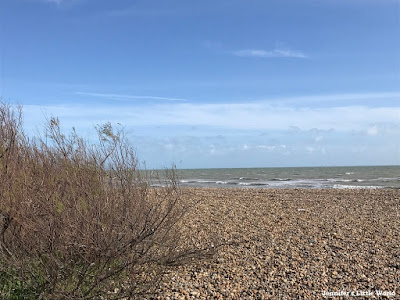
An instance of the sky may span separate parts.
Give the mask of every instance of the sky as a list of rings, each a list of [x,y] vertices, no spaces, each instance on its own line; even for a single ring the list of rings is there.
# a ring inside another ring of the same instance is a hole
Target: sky
[[[46,116],[57,116],[65,130],[75,127],[79,134],[91,141],[95,135],[94,126],[108,122],[124,128],[141,161],[149,168],[168,167],[175,163],[178,168],[202,168],[391,165],[400,165],[400,0],[169,0],[0,0],[0,96],[3,101],[23,105],[25,130],[32,135],[42,131]]]

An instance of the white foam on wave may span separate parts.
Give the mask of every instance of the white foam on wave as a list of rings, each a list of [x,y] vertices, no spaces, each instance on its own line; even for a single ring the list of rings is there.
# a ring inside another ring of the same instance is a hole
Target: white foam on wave
[[[391,177],[393,178],[385,177],[378,177],[380,178],[370,179],[370,181],[381,181],[385,182],[396,181],[400,181],[400,177]]]
[[[269,185],[268,183],[258,182],[239,182],[238,185],[249,186],[265,186]]]
[[[385,187],[375,186],[362,186],[348,185],[344,185],[336,184],[332,187],[335,189],[380,189]]]
[[[179,180],[180,183],[195,183],[198,181],[192,180]]]
[[[243,177],[240,177],[239,180],[260,180],[257,178]]]
[[[289,178],[275,178],[271,179],[271,181],[290,181],[293,179]]]
[[[384,186],[376,185],[361,185],[363,181],[367,182],[372,180],[362,179],[340,179],[336,178],[320,179],[291,179],[289,180],[282,178],[265,181],[257,181],[253,179],[255,181],[249,181],[245,180],[241,181],[237,180],[219,180],[215,179],[211,180],[199,179],[184,179],[180,180],[181,185],[196,186],[219,186],[223,185],[226,186],[249,187],[257,187],[264,188],[262,187],[279,188],[305,188],[318,189],[323,188],[332,189],[377,189],[384,188]],[[360,182],[360,186],[356,184]],[[379,179],[382,183],[382,178]]]
[[[191,183],[195,184],[200,183],[218,183],[222,181],[211,180],[207,180],[193,179],[183,179],[185,180],[180,180],[181,183]]]
[[[360,179],[340,179],[332,178],[328,178],[327,181],[332,182],[362,182],[366,180]]]

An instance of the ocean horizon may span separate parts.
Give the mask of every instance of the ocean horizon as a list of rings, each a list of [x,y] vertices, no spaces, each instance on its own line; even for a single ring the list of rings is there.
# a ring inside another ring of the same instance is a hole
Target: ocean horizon
[[[185,187],[221,187],[244,188],[294,188],[317,189],[380,189],[384,188],[395,189],[400,189],[400,166],[395,165],[393,166],[354,166],[332,167],[278,167],[256,168],[216,168],[194,169],[178,169],[176,170],[180,186]]]

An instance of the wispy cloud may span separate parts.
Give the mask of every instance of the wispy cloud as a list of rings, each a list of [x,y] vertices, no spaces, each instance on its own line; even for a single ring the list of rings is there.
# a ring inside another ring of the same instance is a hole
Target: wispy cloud
[[[45,2],[54,3],[58,5],[59,5],[63,2],[65,1],[63,0],[45,0]]]
[[[373,106],[388,106],[387,102],[388,103],[399,103],[400,99],[400,92],[381,92],[379,93],[351,93],[319,95],[304,96],[300,96],[283,98],[275,98],[265,99],[265,102],[271,103],[275,103],[281,105],[301,107],[308,107],[306,106],[318,107],[319,105],[323,105],[332,104],[329,106],[334,106],[343,105],[348,106],[356,104],[354,103],[359,103],[364,106],[373,102]]]
[[[300,58],[304,59],[310,57],[302,52],[297,50],[293,50],[289,47],[283,43],[277,42],[274,49],[270,50],[260,49],[248,49],[250,48],[244,49],[234,50],[225,48],[222,42],[218,41],[209,40],[205,40],[202,45],[206,48],[220,53],[228,54],[240,57],[266,58]]]
[[[50,5],[54,5],[60,8],[63,7],[61,8],[67,7],[67,8],[84,2],[86,0],[38,0],[36,1],[40,1],[43,3],[49,3]]]
[[[232,54],[236,56],[243,57],[248,57],[269,58],[307,58],[307,55],[299,51],[297,51],[286,49],[263,50],[255,49],[243,49],[245,50],[241,50],[233,51]]]
[[[313,105],[296,107],[291,103],[278,104],[265,101],[234,103],[191,103],[156,101],[140,105],[135,101],[127,101],[122,106],[105,101],[95,105],[83,101],[79,104],[54,105],[50,106],[24,105],[24,121],[28,134],[36,134],[35,129],[43,121],[43,113],[60,117],[63,128],[75,127],[80,132],[84,132],[89,139],[93,136],[93,125],[109,121],[114,124],[121,123],[130,132],[135,133],[132,137],[140,157],[158,167],[168,163],[183,160],[190,163],[186,167],[210,166],[241,167],[252,165],[299,165],[299,156],[303,165],[320,164],[399,164],[399,145],[397,141],[400,134],[400,107],[397,101],[388,106],[382,99],[397,96],[397,93],[354,94],[353,98],[378,99],[377,105],[369,106],[341,100],[331,107]],[[128,99],[139,96],[114,94],[86,93],[81,92],[84,96],[113,97],[117,99]],[[350,94],[344,95],[310,96],[316,101],[326,101],[337,98],[346,99],[352,98]],[[157,97],[163,100],[171,98]]]
[[[86,0],[35,0],[44,3],[55,6],[56,7],[59,9],[69,8],[81,3],[85,1]]]
[[[174,101],[187,101],[187,99],[179,98],[168,97],[150,96],[131,95],[121,94],[100,93],[90,92],[76,92],[75,94],[77,95],[94,97],[110,99],[115,100],[138,100],[142,99],[149,100],[155,100]]]
[[[294,107],[290,105],[282,105],[278,106],[273,103],[264,102],[240,103],[169,103],[161,102],[140,106],[135,103],[127,102],[127,105],[119,106],[108,103],[100,104],[95,107],[91,104],[84,104],[53,107],[48,107],[49,111],[53,112],[61,118],[71,119],[75,122],[79,114],[86,121],[95,122],[102,120],[116,121],[129,126],[183,126],[216,127],[237,130],[287,130],[293,126],[308,130],[314,128],[329,130],[331,129],[348,132],[352,131],[363,132],[376,124],[399,124],[400,110],[399,105],[389,106],[377,106],[371,107],[360,104],[354,105],[350,104],[337,106],[323,107],[306,106],[302,107]],[[175,98],[122,95],[91,93],[84,93],[84,95],[102,97],[113,99],[142,99],[170,100]]]
[[[139,17],[156,17],[169,16],[174,15],[178,13],[176,10],[168,9],[146,9],[134,7],[126,7],[128,8],[120,9],[116,9],[105,12],[101,15],[108,17],[134,17],[132,16]]]

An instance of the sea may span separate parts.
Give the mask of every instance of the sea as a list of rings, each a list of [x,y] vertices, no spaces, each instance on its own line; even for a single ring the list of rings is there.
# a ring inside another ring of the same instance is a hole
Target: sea
[[[260,188],[291,188],[314,189],[379,189],[383,188],[394,189],[400,189],[400,166],[365,166],[361,167],[307,167],[285,168],[225,168],[203,169],[178,169],[177,173],[180,186],[185,187],[205,187]]]

